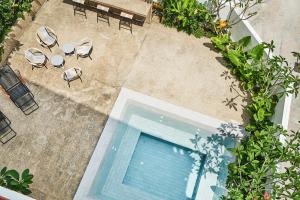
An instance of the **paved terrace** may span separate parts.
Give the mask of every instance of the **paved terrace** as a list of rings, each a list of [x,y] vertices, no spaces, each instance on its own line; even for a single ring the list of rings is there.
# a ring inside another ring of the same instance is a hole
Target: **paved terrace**
[[[20,39],[18,48],[11,54],[9,62],[14,69],[18,69],[26,80],[29,87],[35,96],[40,108],[29,116],[25,116],[4,94],[0,95],[1,110],[11,119],[13,128],[19,135],[6,145],[0,145],[0,165],[21,170],[29,168],[34,175],[33,192],[32,196],[38,199],[67,200],[73,197],[98,139],[120,90],[122,86],[202,113],[222,120],[242,122],[242,109],[241,102],[237,102],[237,111],[230,109],[223,103],[224,99],[236,96],[229,92],[229,86],[232,80],[226,80],[220,76],[226,69],[218,60],[219,55],[203,44],[209,43],[209,39],[196,39],[173,29],[166,28],[158,23],[147,24],[143,27],[134,26],[132,36],[128,30],[118,30],[118,19],[112,19],[110,28],[106,23],[96,23],[96,13],[88,11],[88,20],[81,16],[73,16],[72,6],[59,0],[51,0],[46,3],[37,15],[36,19],[24,32]],[[48,68],[32,69],[25,59],[23,53],[26,48],[35,47],[42,49],[49,57],[54,54],[63,54],[59,48],[65,43],[79,41],[85,37],[90,37],[93,41],[92,61],[88,58],[81,58],[77,60],[75,56],[66,57],[66,63],[64,69],[55,68],[48,64]],[[60,47],[52,47],[52,52],[39,46],[35,39],[35,31],[42,25],[46,25],[55,30],[58,36]],[[83,84],[79,81],[71,82],[71,89],[61,77],[64,70],[76,66],[83,70]]]

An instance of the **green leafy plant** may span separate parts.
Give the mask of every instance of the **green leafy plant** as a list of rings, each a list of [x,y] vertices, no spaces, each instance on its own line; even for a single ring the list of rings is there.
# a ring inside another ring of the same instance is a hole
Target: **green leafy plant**
[[[21,193],[27,195],[31,193],[29,186],[32,182],[33,176],[34,175],[30,174],[29,169],[25,169],[22,173],[21,175],[15,170],[8,170],[7,167],[3,167],[0,172],[0,186],[5,187],[7,188]]]
[[[251,119],[253,123],[248,124],[246,128],[247,131],[255,131],[255,130],[263,128],[265,126],[272,125],[271,121],[269,120],[272,116],[276,105],[277,99],[273,99],[263,95],[264,94],[257,94],[251,98],[252,102],[251,103],[247,108],[247,109],[250,113]],[[274,97],[272,98],[277,98],[275,97]]]
[[[193,33],[193,34],[196,38],[200,38],[204,36],[205,36],[205,31],[202,27],[198,27],[198,29],[196,29]]]
[[[285,146],[279,139],[279,135],[288,137],[288,133],[278,126],[272,123],[271,118],[275,112],[275,107],[280,98],[288,94],[298,94],[300,79],[294,75],[285,58],[281,56],[277,56],[269,57],[275,47],[273,42],[260,44],[250,49],[246,50],[247,45],[251,42],[250,38],[246,37],[236,42],[232,42],[227,34],[222,34],[211,39],[215,47],[221,51],[232,72],[239,80],[242,87],[250,95],[251,101],[246,108],[249,114],[250,120],[245,129],[250,133],[248,137],[244,138],[236,148],[232,149],[232,153],[236,158],[235,162],[229,165],[229,174],[227,182],[228,195],[224,199],[236,200],[270,199],[294,199],[300,195],[299,174],[300,156],[295,152],[299,151],[299,146],[300,142],[299,133],[295,133],[294,141],[288,141]],[[285,172],[278,172],[277,167],[280,162],[289,163],[290,167],[286,167]]]
[[[273,196],[278,196],[282,199],[300,199],[300,157],[299,151],[300,141],[300,131],[288,133],[286,132],[282,133],[288,138],[282,152],[281,151],[280,157],[276,159],[286,163],[284,169],[279,171],[279,170],[274,174],[274,178],[277,182],[273,186],[274,190],[272,190],[278,194],[273,194]]]
[[[212,38],[212,42],[217,49],[221,50],[224,57],[228,62],[228,65],[241,82],[241,85],[244,89],[252,94],[259,92],[269,98],[273,98],[273,96],[277,96],[279,98],[289,93],[298,93],[300,79],[294,75],[285,58],[281,56],[268,57],[266,52],[273,52],[273,42],[260,44],[247,51],[243,50],[250,42],[249,36],[242,39],[236,42],[231,42],[227,34],[218,36]]]
[[[229,45],[233,44],[232,43],[228,34],[223,34],[225,35],[219,35],[211,38],[211,40],[213,44],[215,47],[223,52],[227,52],[226,51]]]
[[[2,0],[0,6],[0,41],[2,42],[5,36],[10,30],[11,26],[15,23],[18,18],[24,17],[24,12],[26,12],[30,11],[31,7],[31,0],[15,0],[17,1],[11,0]]]
[[[172,27],[176,27],[179,31],[183,31],[189,34],[193,34],[197,37],[204,35],[210,28],[212,17],[208,12],[205,6],[196,0],[162,0],[163,10],[163,23],[167,26]]]
[[[266,186],[268,181],[273,179],[274,175],[276,172],[276,166],[278,162],[277,158],[282,154],[283,150],[283,146],[277,137],[273,137],[279,133],[277,132],[283,130],[279,127],[273,126],[265,126],[263,129],[254,131],[252,132],[251,136],[245,138],[237,147],[232,150],[233,155],[235,156],[236,160],[235,162],[230,164],[229,167],[230,174],[229,174],[227,182],[228,196],[225,198],[235,200],[237,199],[242,200],[247,199],[251,200],[256,199],[263,199],[263,194],[268,191]]]
[[[251,136],[244,139],[242,143],[232,151],[236,158],[236,162],[229,165],[230,174],[227,183],[229,195],[223,199],[230,199],[234,200],[239,199],[247,199],[251,200],[256,199],[299,199],[300,195],[300,177],[299,173],[300,167],[299,142],[300,142],[300,132],[296,132],[288,133],[278,126],[266,126],[260,130],[253,131]],[[288,138],[285,145],[280,142],[278,136],[279,134]],[[285,162],[283,170],[278,170],[278,164],[281,164]],[[264,198],[267,193],[270,198]]]
[[[11,28],[17,20],[19,18],[23,18],[24,16],[24,12],[29,12],[31,8],[31,1],[33,0],[2,0],[0,3],[0,62],[4,51],[2,44],[4,40],[6,35],[10,32]]]
[[[204,30],[205,36],[213,36],[217,34],[224,34],[228,33],[229,28],[243,20],[249,19],[258,13],[255,11],[253,12],[255,6],[263,2],[263,0],[231,1],[233,0],[209,0],[202,3],[196,0],[162,0],[161,3],[163,6],[163,24],[170,27],[176,27],[180,31],[184,31],[189,34],[192,34],[198,37],[201,35],[198,27],[200,26]],[[228,11],[228,16],[224,19],[221,18],[221,10],[225,8],[227,5]],[[238,10],[237,17],[232,17],[234,12]]]

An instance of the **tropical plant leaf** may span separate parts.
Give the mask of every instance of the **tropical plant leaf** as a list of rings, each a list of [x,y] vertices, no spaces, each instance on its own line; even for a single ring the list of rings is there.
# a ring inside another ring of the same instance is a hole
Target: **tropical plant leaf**
[[[251,40],[251,36],[246,36],[244,37],[237,42],[238,45],[240,49],[242,49],[246,47],[250,44]]]
[[[242,63],[240,59],[241,55],[239,51],[238,50],[234,50],[230,49],[229,51],[228,49],[228,57],[231,62],[232,63],[236,66],[241,66]]]
[[[262,44],[260,44],[251,49],[248,53],[251,57],[252,58],[257,61],[261,60],[263,56],[264,52],[264,45]]]
[[[32,193],[29,189],[25,188],[21,190],[21,193],[25,195],[28,195]]]
[[[222,51],[225,51],[226,49],[226,47],[230,40],[228,35],[224,35],[220,36],[212,37],[211,40],[215,46],[217,48]]]
[[[24,179],[24,181],[28,182],[32,180],[33,176],[34,175],[28,175],[22,179]]]
[[[31,173],[30,175],[29,169],[25,169],[22,173],[21,178],[20,175],[16,170],[7,170],[7,168],[5,166],[0,172],[1,173],[3,173],[2,176],[0,174],[0,186],[2,186],[15,191],[20,192],[24,194],[30,194],[31,192],[29,188],[29,186],[32,182],[33,175]]]
[[[3,167],[0,172],[0,175],[4,175],[6,173],[7,169],[7,167]]]
[[[24,178],[29,175],[29,169],[25,169],[22,173],[22,178]]]
[[[11,180],[10,183],[10,185],[15,186],[19,185],[19,182],[15,180]]]
[[[15,170],[8,170],[6,173],[6,175],[8,175],[15,179],[15,180],[19,180],[20,177],[18,172]]]

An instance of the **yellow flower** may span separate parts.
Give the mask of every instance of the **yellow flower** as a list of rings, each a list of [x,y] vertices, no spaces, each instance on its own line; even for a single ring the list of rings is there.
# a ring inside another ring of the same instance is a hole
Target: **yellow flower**
[[[222,29],[223,29],[227,28],[228,24],[227,20],[220,19],[217,23],[218,24],[217,28]]]

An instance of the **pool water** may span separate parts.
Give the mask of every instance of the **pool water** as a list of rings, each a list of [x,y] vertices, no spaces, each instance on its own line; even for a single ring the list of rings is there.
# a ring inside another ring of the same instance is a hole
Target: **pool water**
[[[182,200],[186,199],[186,190],[189,176],[194,169],[197,168],[195,173],[199,174],[201,171],[199,167],[195,166],[195,159],[190,155],[194,152],[184,147],[159,139],[147,134],[143,133],[140,136],[131,160],[126,173],[123,183],[155,195],[166,200],[182,199]],[[203,161],[205,156],[202,156]],[[199,176],[196,177],[200,180]]]
[[[163,115],[155,110],[150,110],[141,106],[131,105],[126,109],[123,121],[118,121],[116,129],[111,133],[113,138],[95,178],[89,192],[89,198],[100,200],[190,200],[199,199],[198,191],[201,185],[205,184],[203,179],[204,175],[204,169],[208,158],[206,154],[195,151],[195,144],[191,142],[195,135],[198,134],[205,138],[213,133],[208,129],[200,128],[192,124],[174,119],[171,117]],[[217,176],[226,177],[226,173],[227,165]]]

